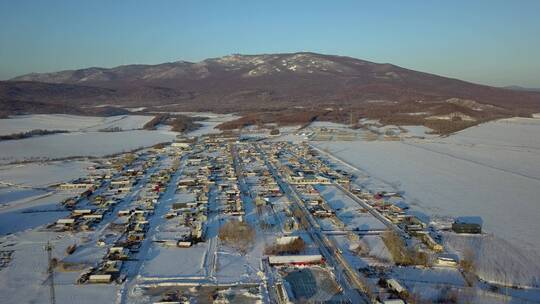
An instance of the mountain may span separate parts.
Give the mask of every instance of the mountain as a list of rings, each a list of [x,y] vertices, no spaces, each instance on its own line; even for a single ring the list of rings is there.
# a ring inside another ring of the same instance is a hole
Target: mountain
[[[344,116],[333,110],[341,108],[361,117],[369,117],[398,122],[406,120],[412,123],[422,123],[426,119],[436,115],[459,115],[481,121],[513,115],[529,115],[540,110],[540,93],[491,87],[406,69],[390,64],[380,64],[348,57],[303,52],[289,54],[233,55],[208,59],[195,63],[182,61],[152,65],[128,65],[111,68],[92,68],[39,74],[35,73],[17,77],[9,81],[0,82],[0,102],[39,102],[49,104],[63,104],[86,109],[105,104],[120,107],[147,107],[149,111],[209,110],[213,111],[250,113],[273,112],[297,112],[315,111],[320,119],[345,120]]]
[[[507,89],[519,91],[525,91],[540,92],[540,88],[530,88],[519,86],[514,85],[510,86],[506,86],[502,88]]]

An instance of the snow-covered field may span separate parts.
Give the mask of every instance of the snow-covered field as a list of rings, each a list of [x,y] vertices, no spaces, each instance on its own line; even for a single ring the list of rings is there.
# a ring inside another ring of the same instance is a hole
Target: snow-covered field
[[[29,131],[36,129],[53,130],[82,131],[96,131],[107,128],[112,128],[117,127],[123,130],[130,130],[143,128],[144,124],[151,120],[154,116],[130,115],[125,115],[106,117],[101,117],[83,116],[60,114],[37,114],[35,115],[25,115],[17,116],[7,119],[0,119],[0,135],[4,135]]]
[[[69,211],[58,211],[61,206],[60,202],[74,195],[72,193],[64,192],[54,193],[50,192],[42,195],[35,196],[18,201],[10,202],[10,204],[0,209],[0,235],[22,231],[29,229],[38,227],[55,221],[58,219],[68,215]],[[40,212],[32,212],[37,210]]]
[[[53,255],[57,257],[64,257],[66,247],[78,241],[77,236],[64,235],[60,236],[56,233],[36,231],[32,230],[4,238],[0,250],[15,250],[9,267],[1,270],[0,281],[2,288],[0,295],[0,303],[49,303],[49,290],[47,270],[47,256],[44,247],[49,240],[54,244]],[[56,303],[114,303],[120,285],[79,285],[75,284],[78,272],[56,272],[55,279]]]
[[[448,233],[444,235],[446,247],[457,252],[465,252],[470,248],[475,248],[476,252],[474,258],[477,272],[481,278],[489,282],[500,283],[513,286],[535,286],[540,278],[540,265],[537,259],[532,255],[519,249],[519,247],[510,245],[504,240],[492,235],[487,236],[467,235],[459,235]]]
[[[373,141],[369,142],[318,142],[313,144],[329,151],[341,159],[364,171],[371,177],[363,183],[370,184],[379,184],[405,192],[406,199],[416,211],[424,214],[427,219],[437,216],[460,216],[473,215],[483,217],[484,230],[509,242],[533,261],[540,264],[537,252],[540,250],[540,222],[538,218],[540,203],[538,197],[540,186],[540,119],[514,119],[492,122],[468,129],[446,138],[435,138],[427,140],[406,140],[398,142]]]
[[[166,130],[149,131],[140,129],[154,116],[126,115],[107,117],[93,117],[58,114],[19,115],[8,119],[0,119],[0,134],[4,135],[28,131],[36,129],[55,130],[65,130],[73,132],[0,142],[0,164],[22,161],[46,160],[78,156],[100,156],[128,151],[162,142],[173,140],[177,133]],[[102,129],[118,128],[124,132],[98,132]]]
[[[0,166],[0,234],[11,233],[36,227],[53,221],[60,217],[65,216],[68,212],[49,211],[59,209],[59,202],[74,195],[73,191],[57,192],[50,188],[49,186],[86,176],[86,168],[94,163],[87,161],[62,161],[60,162],[36,163]],[[47,212],[29,212],[37,209],[41,211],[50,210]]]
[[[450,253],[462,253],[468,248],[476,248],[476,264],[479,276],[486,281],[505,282],[517,285],[537,285],[540,274],[540,259],[537,253],[540,248],[539,223],[537,217],[540,206],[537,197],[540,187],[540,119],[513,119],[488,123],[445,138],[404,138],[400,141],[326,141],[313,143],[360,169],[356,183],[372,190],[384,189],[400,191],[415,213],[432,220],[447,216],[477,215],[482,217],[487,235],[466,236],[443,232],[444,248]],[[218,189],[209,192],[209,215],[206,232],[207,241],[196,244],[189,248],[166,247],[155,241],[179,230],[176,219],[167,220],[165,216],[174,202],[192,202],[195,194],[184,192],[175,193],[176,184],[186,171],[198,173],[198,165],[180,164],[185,171],[175,174],[149,222],[147,237],[137,258],[125,264],[128,281],[122,285],[76,285],[77,272],[56,271],[56,278],[58,303],[111,303],[126,300],[131,303],[138,296],[137,285],[172,280],[183,282],[211,278],[221,283],[258,283],[262,281],[261,262],[265,249],[282,232],[284,215],[275,218],[280,225],[268,230],[262,228],[259,221],[282,213],[278,207],[289,209],[284,196],[274,210],[255,207],[252,196],[260,177],[250,176],[238,181],[245,213],[244,220],[256,229],[255,240],[243,255],[216,237],[222,219],[219,215]],[[47,302],[46,261],[43,245],[50,239],[55,245],[54,256],[63,257],[63,262],[82,262],[89,265],[102,259],[108,249],[96,246],[97,239],[109,233],[105,228],[116,213],[112,212],[96,230],[79,234],[51,232],[36,228],[68,215],[68,211],[59,209],[59,202],[74,194],[45,187],[87,175],[87,168],[93,162],[76,160],[3,165],[0,169],[0,250],[16,250],[8,268],[1,269],[0,284],[4,293],[0,298],[0,303],[9,302],[15,298],[24,303]],[[155,131],[135,130],[112,133],[96,132],[93,126],[73,132],[13,141],[0,142],[0,162],[41,158],[57,158],[79,155],[99,156],[173,140],[178,134],[161,128]],[[362,268],[368,265],[392,265],[392,257],[377,231],[387,228],[334,186],[316,186],[340,220],[320,219],[321,225],[329,230],[340,230],[343,222],[345,230],[369,230],[375,234],[357,236],[353,233],[329,236],[354,268]],[[415,293],[427,292],[435,297],[442,285],[465,291],[466,284],[458,270],[445,268],[392,267],[388,275],[398,280]],[[190,113],[190,115],[211,116],[202,129],[188,134],[192,136],[215,132],[214,126],[235,116],[206,113]],[[131,199],[121,202],[119,208],[134,206],[146,181],[134,188]],[[306,232],[298,232],[307,243],[306,254],[318,254],[318,247]],[[243,165],[247,171],[264,168],[262,161]],[[79,246],[75,254],[65,257],[65,247],[75,243]],[[300,138],[292,128],[283,134],[288,138]],[[174,158],[168,157],[158,166],[166,168]],[[411,128],[410,132],[420,136],[427,130]],[[315,126],[337,126],[317,122]],[[206,152],[216,157],[222,152]],[[20,288],[23,284],[30,285],[28,289]],[[359,248],[367,249],[360,254]]]
[[[85,176],[87,172],[86,168],[94,164],[89,161],[57,161],[59,162],[37,163],[33,163],[10,165],[0,166],[0,183],[5,185],[31,187],[44,187],[64,182]]]
[[[152,246],[150,251],[141,270],[141,275],[145,278],[157,277],[160,278],[176,278],[180,277],[193,278],[199,278],[205,275],[203,265],[207,248],[207,243],[201,243],[189,248],[168,248],[158,244]]]
[[[174,132],[161,130],[152,131],[142,130],[133,130],[122,132],[81,132],[49,135],[18,140],[6,141],[0,142],[0,163],[7,163],[26,160],[42,160],[64,158],[74,156],[101,156],[129,151],[135,149],[150,146],[162,142],[172,141],[178,133]]]

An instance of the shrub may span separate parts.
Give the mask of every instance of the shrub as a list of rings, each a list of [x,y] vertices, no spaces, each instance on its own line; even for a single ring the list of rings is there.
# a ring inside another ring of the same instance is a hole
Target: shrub
[[[63,133],[69,133],[69,131],[65,130],[51,130],[36,129],[26,132],[17,133],[6,135],[1,135],[0,137],[0,141],[9,140],[15,140],[28,138],[36,136],[41,136],[54,134]]]
[[[421,265],[428,266],[429,262],[429,256],[424,252],[418,252],[412,249],[409,249],[406,244],[396,233],[391,231],[386,231],[382,236],[383,241],[390,252],[394,261],[398,265]]]
[[[464,250],[462,258],[460,260],[460,265],[464,272],[469,273],[475,273],[476,270],[476,266],[474,261],[475,259],[474,251],[470,248],[468,248]]]
[[[291,254],[297,254],[304,250],[305,248],[305,243],[302,238],[298,238],[287,244],[275,244],[271,246],[266,248],[266,254],[272,255]]]
[[[219,231],[219,239],[229,246],[239,250],[241,254],[246,254],[248,250],[254,242],[256,233],[254,228],[246,222],[242,222],[233,220],[230,220],[221,227]]]

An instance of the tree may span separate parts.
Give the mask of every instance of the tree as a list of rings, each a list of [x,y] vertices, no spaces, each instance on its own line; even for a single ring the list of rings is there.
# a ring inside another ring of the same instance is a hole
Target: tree
[[[247,223],[234,220],[230,220],[221,227],[219,231],[219,239],[229,246],[239,250],[240,253],[245,255],[253,243],[255,239],[255,230],[252,226]]]
[[[391,254],[394,261],[397,265],[420,265],[429,266],[429,259],[428,255],[424,252],[420,252],[410,248],[408,248],[405,242],[399,235],[392,231],[386,231],[382,236],[383,241]]]
[[[475,255],[473,249],[469,248],[466,248],[463,253],[463,255],[460,261],[460,265],[463,271],[470,274],[475,273],[476,269],[475,260]]]

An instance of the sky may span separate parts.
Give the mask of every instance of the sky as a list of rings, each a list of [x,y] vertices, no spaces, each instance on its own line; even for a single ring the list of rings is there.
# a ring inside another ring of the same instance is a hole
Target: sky
[[[31,72],[47,72],[96,66],[107,67],[137,63],[153,64],[180,60],[195,61],[236,53],[249,54],[307,51],[348,56],[376,62],[392,63],[407,68],[494,86],[517,85],[540,89],[540,1],[461,0],[391,1],[326,1],[308,0],[285,1],[183,0],[170,1],[80,0],[0,0],[0,79],[4,80]]]

